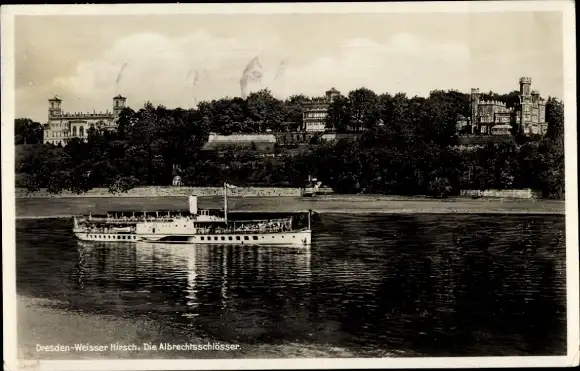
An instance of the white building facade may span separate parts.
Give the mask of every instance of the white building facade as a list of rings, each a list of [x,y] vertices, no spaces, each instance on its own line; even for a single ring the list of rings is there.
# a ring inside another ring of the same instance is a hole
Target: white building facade
[[[87,140],[88,133],[91,128],[100,129],[115,129],[117,125],[117,120],[120,113],[126,106],[126,98],[120,95],[113,98],[113,111],[87,113],[81,112],[63,112],[62,107],[62,100],[57,97],[49,99],[48,121],[44,128],[43,143],[49,144],[66,146],[71,139],[76,138]]]

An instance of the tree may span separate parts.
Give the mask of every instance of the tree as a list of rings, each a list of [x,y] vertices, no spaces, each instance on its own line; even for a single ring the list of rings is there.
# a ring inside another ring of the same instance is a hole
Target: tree
[[[543,197],[549,198],[564,199],[565,193],[565,155],[563,145],[555,141],[549,139],[541,142],[538,148],[540,159],[538,181]]]
[[[303,123],[303,106],[304,102],[308,101],[307,97],[301,94],[291,96],[284,101],[284,121],[287,123],[292,123],[294,126],[301,127]],[[288,127],[288,129],[294,129],[289,127]]]
[[[327,112],[326,121],[326,129],[334,130],[339,133],[345,133],[351,125],[351,118],[350,103],[349,99],[343,96],[337,96],[334,100],[330,105]]]
[[[14,123],[15,127],[15,144],[39,144],[43,142],[43,125],[28,118],[16,118]]]
[[[462,109],[457,103],[446,94],[433,94],[433,96],[426,100],[423,106],[421,117],[419,120],[418,132],[417,133],[424,141],[431,141],[443,145],[451,145],[454,139],[456,131],[456,122]]]
[[[280,131],[282,123],[284,119],[284,110],[282,101],[274,98],[269,90],[265,89],[248,95],[246,101],[248,113],[248,118],[255,123],[257,123],[258,128],[257,132],[262,132],[268,129],[275,131]]]
[[[352,130],[359,131],[364,128],[367,129],[371,128],[377,124],[379,115],[378,108],[378,96],[372,91],[366,88],[362,88],[351,91],[349,94],[348,98],[350,105],[350,125]]]
[[[564,107],[563,102],[553,97],[549,97],[546,103],[546,121],[548,124],[548,129],[546,135],[546,137],[554,141],[563,145],[564,141]]]

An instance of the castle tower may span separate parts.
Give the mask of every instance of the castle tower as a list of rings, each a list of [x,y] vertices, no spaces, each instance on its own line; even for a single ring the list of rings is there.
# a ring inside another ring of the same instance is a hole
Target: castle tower
[[[478,109],[480,101],[479,102],[480,97],[480,93],[478,88],[472,88],[471,91],[470,106],[471,104],[471,127],[472,133],[474,132],[476,127],[478,127],[479,122],[478,115]]]
[[[113,98],[113,113],[116,118],[120,113],[126,106],[126,98],[120,95],[118,95]]]
[[[524,77],[520,78],[520,95],[523,96],[530,96],[531,90],[531,78],[527,77]]]
[[[49,99],[49,113],[48,111],[49,118],[56,116],[58,116],[62,114],[61,103],[63,102],[57,96],[53,97],[55,98]]]
[[[532,108],[531,82],[531,78],[527,77],[521,77],[519,83],[520,81],[520,122],[521,128],[525,131],[527,127],[531,124],[532,118],[531,114]]]

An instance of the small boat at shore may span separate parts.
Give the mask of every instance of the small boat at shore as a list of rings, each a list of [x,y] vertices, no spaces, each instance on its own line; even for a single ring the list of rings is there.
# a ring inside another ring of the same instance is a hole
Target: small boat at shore
[[[228,184],[224,184],[224,210],[198,210],[196,196],[189,196],[189,212],[185,213],[175,211],[133,212],[108,212],[107,215],[97,216],[90,215],[73,218],[74,225],[73,232],[78,239],[85,241],[137,242],[142,241],[171,243],[228,245],[292,245],[307,246],[311,244],[311,213],[309,209],[306,224],[302,223],[293,216],[280,217],[279,215],[257,219],[228,219],[227,194]]]

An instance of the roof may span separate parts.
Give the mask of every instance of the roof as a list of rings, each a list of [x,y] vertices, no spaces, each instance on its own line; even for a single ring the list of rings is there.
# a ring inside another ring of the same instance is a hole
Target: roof
[[[511,135],[507,134],[508,135],[475,135],[461,136],[457,137],[456,145],[468,145],[466,146],[475,145],[483,145],[488,143],[492,143],[507,142],[512,140]]]
[[[61,98],[60,100],[55,94],[55,97],[48,100],[51,101],[57,101],[62,102]]]
[[[205,150],[216,150],[223,149],[221,150],[234,149],[238,150],[240,149],[244,149],[262,151],[269,151],[273,150],[275,143],[269,142],[260,142],[262,141],[254,142],[227,142],[217,141],[215,142],[209,142],[204,145],[202,149]]]
[[[114,99],[126,99],[126,97],[124,97],[119,94],[120,95],[115,96]]]

